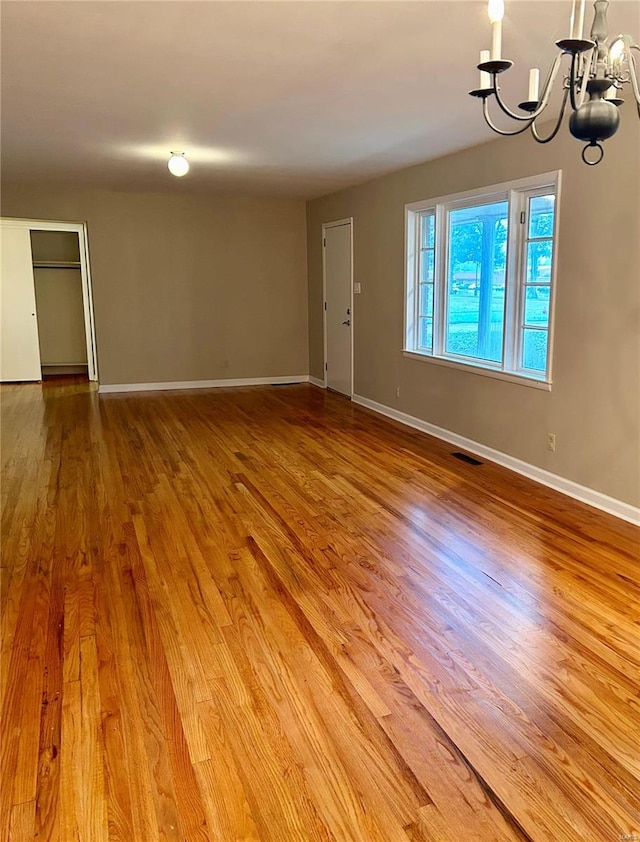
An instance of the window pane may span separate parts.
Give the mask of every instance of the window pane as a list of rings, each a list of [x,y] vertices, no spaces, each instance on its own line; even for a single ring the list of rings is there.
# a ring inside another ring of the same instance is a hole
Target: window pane
[[[433,284],[420,284],[420,316],[433,316]]]
[[[551,277],[551,266],[553,247],[553,240],[544,240],[542,241],[535,241],[527,243],[527,272],[526,283],[550,283]]]
[[[435,214],[429,214],[421,217],[421,248],[434,248],[435,242]]]
[[[433,282],[434,278],[434,250],[422,250],[420,254],[420,282]]]
[[[542,372],[546,372],[547,354],[548,334],[546,330],[536,330],[524,329],[523,335],[522,364],[523,368]]]
[[[530,287],[525,287],[525,316],[524,321],[526,325],[548,327],[549,315],[550,286],[543,287],[534,286]]]
[[[553,233],[553,228],[555,205],[555,195],[548,195],[531,198],[529,204],[529,238],[546,237],[552,237]]]
[[[500,363],[503,351],[506,251],[508,216],[508,202],[500,202],[456,210],[449,213],[448,314],[446,341],[446,352]]]
[[[420,318],[419,337],[419,348],[427,350],[432,350],[433,335],[432,326],[432,320],[429,318]]]

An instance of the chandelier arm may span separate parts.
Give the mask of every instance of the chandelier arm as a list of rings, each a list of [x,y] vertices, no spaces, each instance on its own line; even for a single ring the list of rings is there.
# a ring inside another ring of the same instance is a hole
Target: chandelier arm
[[[640,51],[640,44],[634,40],[634,38],[631,34],[627,33],[619,33],[615,38],[611,40],[610,47],[617,42],[622,41],[628,50],[635,50]]]
[[[548,143],[554,139],[560,130],[566,110],[568,95],[568,90],[565,88],[561,106],[556,124],[550,135],[543,139],[538,133],[535,123],[534,121],[531,126],[531,131],[534,138],[538,143],[543,144]]]
[[[575,73],[578,54],[573,52],[571,62],[571,66],[569,80],[569,88],[571,100],[571,106],[574,111],[578,109],[575,92],[575,86],[576,80]],[[586,72],[583,76],[587,76]]]
[[[637,67],[636,68],[635,57],[631,54],[631,49],[637,49],[640,53],[640,46],[636,44],[631,44],[628,56],[629,71],[631,85],[635,100],[639,118],[640,118],[640,88],[638,80]]]
[[[638,81],[637,67],[635,64],[635,58],[632,53],[633,50],[640,52],[640,44],[636,43],[631,35],[627,34],[619,34],[612,43],[622,42],[627,51],[627,60],[628,68],[626,73],[622,73],[619,67],[617,71],[611,67],[610,75],[617,83],[624,84],[630,81],[633,86],[631,77],[635,75],[635,81]]]
[[[576,74],[577,65],[579,58],[579,54],[575,53],[572,54],[571,67],[569,79],[569,88],[571,100],[571,106],[574,111],[578,110],[584,103],[586,97],[587,87],[590,75],[587,71],[587,67],[592,63],[595,47],[589,51],[588,58],[584,57],[584,69],[581,88],[576,99],[576,89],[579,77]]]
[[[637,49],[640,53],[640,47],[637,45],[630,45],[628,56],[628,61],[630,73],[630,78],[631,86],[640,112],[640,86],[638,82],[638,76],[635,58],[630,49]]]
[[[535,118],[527,118],[528,121],[526,125],[513,131],[500,130],[493,122],[489,114],[488,97],[483,98],[483,112],[484,118],[488,126],[496,133],[503,136],[514,136],[525,132],[532,125]]]
[[[544,111],[548,104],[552,88],[555,82],[562,58],[562,53],[558,53],[548,73],[540,102],[535,111],[525,116],[514,113],[504,102],[500,96],[496,79],[494,74],[494,91],[497,103],[502,111],[511,118],[519,122],[526,122],[530,124],[534,120]]]

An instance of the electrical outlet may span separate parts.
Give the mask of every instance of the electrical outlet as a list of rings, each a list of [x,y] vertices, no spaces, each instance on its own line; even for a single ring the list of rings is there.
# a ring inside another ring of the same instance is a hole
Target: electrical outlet
[[[399,385],[396,389],[396,397],[400,397],[400,388]]]
[[[547,447],[548,451],[555,452],[556,448],[556,435],[553,433],[548,433],[547,440]]]
[[[357,282],[353,284],[355,285],[353,290],[354,294],[361,294],[361,283]]]

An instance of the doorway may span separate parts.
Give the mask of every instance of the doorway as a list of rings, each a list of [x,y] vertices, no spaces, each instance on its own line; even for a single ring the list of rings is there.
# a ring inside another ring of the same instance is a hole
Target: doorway
[[[353,391],[353,255],[352,218],[323,224],[323,271],[324,307],[325,384],[327,388],[351,398]]]
[[[1,219],[2,269],[0,283],[2,302],[2,353],[0,359],[0,378],[1,382],[38,381],[50,375],[82,374],[94,381],[98,380],[92,296],[85,224],[21,219]]]

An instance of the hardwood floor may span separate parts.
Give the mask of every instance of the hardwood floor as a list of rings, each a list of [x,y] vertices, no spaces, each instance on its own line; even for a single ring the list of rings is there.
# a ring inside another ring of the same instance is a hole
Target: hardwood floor
[[[469,466],[450,456],[451,446],[385,420],[311,386],[103,396],[77,383],[3,386],[2,774],[0,839],[57,842],[230,842],[236,840],[271,842],[399,842],[640,840],[640,530],[491,465]]]

